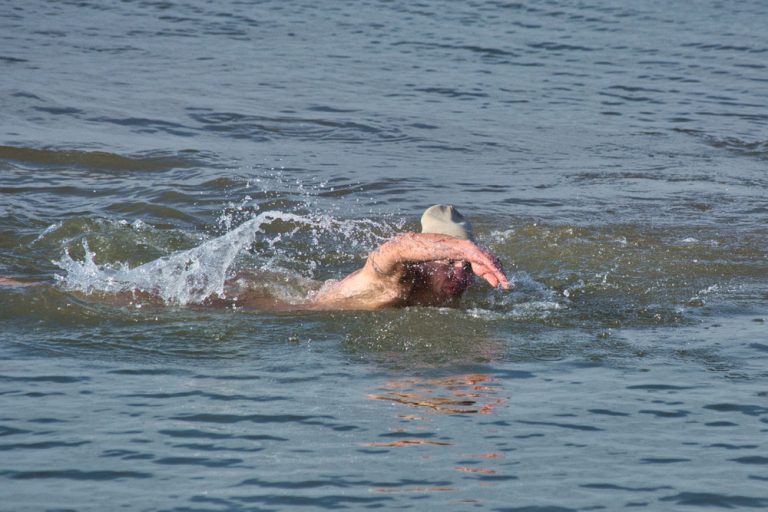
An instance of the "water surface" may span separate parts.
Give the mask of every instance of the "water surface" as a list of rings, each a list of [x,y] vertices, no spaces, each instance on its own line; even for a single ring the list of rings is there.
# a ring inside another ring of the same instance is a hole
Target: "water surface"
[[[767,114],[768,8],[760,1],[673,6],[660,2],[400,2],[109,2],[18,2],[0,6],[0,275],[45,285],[0,288],[0,509],[18,511],[119,509],[173,511],[376,509],[521,511],[758,509],[767,507],[768,353]],[[376,312],[276,313],[200,307],[199,300],[237,272],[251,277],[248,287],[293,301],[361,266],[368,251],[395,233],[413,229],[427,205],[454,203],[473,221],[478,241],[500,256],[517,288],[507,295],[477,284],[457,309],[421,308]],[[163,299],[114,294],[128,285],[152,291]]]

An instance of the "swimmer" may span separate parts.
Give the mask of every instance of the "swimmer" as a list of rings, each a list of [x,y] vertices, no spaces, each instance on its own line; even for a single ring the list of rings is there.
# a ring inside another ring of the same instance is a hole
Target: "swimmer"
[[[307,309],[322,310],[372,310],[397,307],[418,306],[455,306],[477,276],[485,280],[492,287],[507,290],[511,288],[499,259],[473,242],[471,224],[451,205],[436,205],[427,209],[421,219],[422,233],[407,233],[396,236],[370,253],[364,266],[341,281],[327,284],[306,304]]]
[[[209,297],[202,305],[224,307],[235,306],[247,309],[278,311],[373,310],[414,306],[456,306],[464,293],[473,283],[476,275],[493,287],[509,290],[511,286],[497,257],[473,242],[471,224],[451,205],[436,205],[427,209],[421,217],[422,232],[400,234],[383,244],[368,255],[365,265],[342,280],[328,282],[305,302],[289,303],[274,298],[247,294],[229,298]],[[0,277],[0,286],[27,286],[40,283],[26,283]]]

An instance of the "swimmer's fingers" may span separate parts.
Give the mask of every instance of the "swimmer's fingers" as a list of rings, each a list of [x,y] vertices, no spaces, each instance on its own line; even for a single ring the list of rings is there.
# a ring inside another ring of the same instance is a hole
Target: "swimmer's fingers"
[[[510,290],[511,286],[505,274],[496,269],[482,268],[484,267],[478,268],[473,264],[473,269],[474,273],[486,281],[491,287],[496,288],[500,287],[505,290]]]
[[[489,253],[478,248],[478,252],[470,262],[474,273],[485,280],[494,288],[501,286],[504,290],[510,290],[511,286],[506,276],[501,263],[497,257]]]

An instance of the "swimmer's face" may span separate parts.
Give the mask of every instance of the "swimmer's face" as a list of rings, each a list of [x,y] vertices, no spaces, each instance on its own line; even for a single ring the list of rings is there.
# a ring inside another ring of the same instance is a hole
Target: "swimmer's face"
[[[474,281],[474,276],[470,264],[464,260],[456,261],[441,260],[422,264],[423,274],[427,282],[429,288],[440,295],[450,297],[457,297],[463,294],[466,290]]]

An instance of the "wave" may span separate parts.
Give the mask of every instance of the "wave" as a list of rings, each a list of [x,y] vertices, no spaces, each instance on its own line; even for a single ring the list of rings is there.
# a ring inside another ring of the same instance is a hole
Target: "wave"
[[[196,161],[175,155],[153,155],[130,157],[108,152],[59,149],[41,149],[12,146],[0,146],[0,160],[5,160],[40,166],[61,166],[93,169],[105,171],[158,171],[195,166]]]

